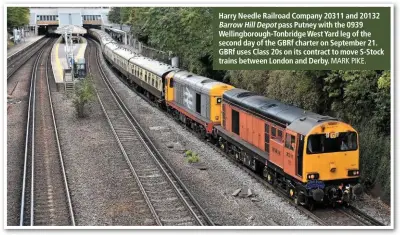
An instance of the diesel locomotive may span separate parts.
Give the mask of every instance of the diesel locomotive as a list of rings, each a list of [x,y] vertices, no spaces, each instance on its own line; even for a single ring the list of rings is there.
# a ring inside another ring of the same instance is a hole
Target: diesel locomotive
[[[91,28],[88,33],[99,42],[105,59],[121,73],[129,83],[180,121],[197,132],[202,138],[207,139],[220,147],[227,153],[254,171],[263,175],[269,183],[273,184],[285,191],[298,204],[305,205],[312,209],[318,203],[325,203],[333,205],[342,204],[348,204],[362,193],[362,187],[358,182],[360,173],[359,168],[359,141],[357,131],[350,125],[332,117],[321,115],[279,102],[227,84],[183,70],[143,56],[121,47],[105,32]]]

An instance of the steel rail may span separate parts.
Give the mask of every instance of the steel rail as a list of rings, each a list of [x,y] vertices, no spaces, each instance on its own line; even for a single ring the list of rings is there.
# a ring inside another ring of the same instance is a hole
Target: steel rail
[[[45,49],[41,49],[37,57],[32,70],[30,87],[28,107],[27,120],[26,130],[25,147],[24,159],[23,182],[21,199],[20,222],[20,226],[23,226],[24,217],[25,203],[26,185],[27,171],[28,157],[29,149],[28,151],[30,133],[31,134],[31,140],[34,142],[34,125],[32,125],[32,134],[30,126],[31,128],[30,122],[34,123],[34,116],[35,96],[35,92],[37,72],[37,68],[41,57]],[[31,176],[33,180],[33,166],[31,166],[32,172]],[[33,212],[32,203],[31,204],[31,216]],[[32,217],[29,224],[31,225],[33,224]],[[35,154],[33,153],[33,146],[31,150],[31,155]],[[31,182],[31,193],[33,186],[33,182]],[[32,120],[30,119],[32,115]],[[34,200],[32,200],[31,198],[31,202]],[[33,144],[34,146],[34,143],[30,143]]]
[[[48,63],[49,57],[47,57],[45,71],[46,69],[46,74],[47,90],[49,98],[49,102],[52,118],[55,136],[56,138],[57,147],[61,166],[63,177],[64,184],[66,192],[66,194],[68,202],[68,206],[71,219],[71,223],[73,227],[76,225],[72,202],[69,190],[67,178],[64,163],[63,154],[62,156],[61,146],[58,133],[58,130],[55,117],[54,110],[52,102],[51,92],[49,83],[48,68]]]
[[[157,149],[154,144],[141,127],[137,120],[131,113],[110,83],[100,63],[100,56],[97,49],[97,54],[96,58],[98,63],[103,80],[106,84],[108,89],[112,93],[115,100],[136,133],[137,133],[138,137],[163,173],[170,182],[178,196],[180,197],[184,204],[191,213],[198,223],[203,226],[204,224],[184,197],[184,196],[177,187],[172,178],[168,174],[162,164],[164,164],[168,170],[192,202],[200,212],[205,220],[210,225],[214,225],[211,219],[205,212],[197,201],[170,166],[165,160],[161,153]],[[160,159],[163,163],[158,160]],[[95,42],[96,46],[98,44]]]
[[[95,87],[96,93],[96,95],[101,106],[102,110],[106,117],[109,125],[117,142],[119,147],[122,152],[123,156],[129,167],[142,194],[151,213],[157,224],[158,225],[162,226],[162,224],[161,220],[157,214],[157,213],[150,200],[148,195],[145,190],[139,178],[139,177],[134,168],[119,138],[112,123],[100,97],[98,94],[98,91]],[[89,61],[88,61],[87,65],[89,72],[90,74],[91,72],[91,67]],[[89,51],[91,50],[90,48]]]

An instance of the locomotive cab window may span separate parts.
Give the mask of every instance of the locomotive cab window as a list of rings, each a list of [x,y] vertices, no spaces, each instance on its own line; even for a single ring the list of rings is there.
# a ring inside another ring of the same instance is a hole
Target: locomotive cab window
[[[307,143],[307,154],[326,153],[334,152],[349,151],[357,150],[358,146],[357,145],[357,136],[356,132],[341,132],[337,133],[331,133],[321,134],[309,135]]]
[[[285,147],[291,150],[294,150],[295,146],[295,136],[288,134],[286,134]]]
[[[170,88],[173,88],[174,87],[174,83],[173,78],[170,78],[169,85]]]
[[[269,129],[269,124],[266,123],[265,126],[265,150],[268,154],[269,152],[269,140],[270,138],[269,131],[270,127]]]
[[[226,104],[222,104],[222,110],[221,114],[222,118],[222,127],[226,127],[225,124],[225,108],[226,110],[225,105]]]
[[[237,133],[235,134],[240,135],[239,130],[240,130],[239,126],[240,128],[239,112],[236,111],[232,109],[232,132]]]
[[[196,111],[197,113],[201,113],[201,94],[196,93]]]
[[[271,127],[271,135],[275,140],[276,134],[276,128],[275,127]]]
[[[278,139],[282,141],[283,137],[283,135],[282,130],[278,129],[278,136],[277,134]]]

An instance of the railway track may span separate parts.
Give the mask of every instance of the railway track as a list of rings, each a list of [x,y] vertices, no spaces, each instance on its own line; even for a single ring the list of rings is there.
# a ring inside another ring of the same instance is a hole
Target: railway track
[[[212,221],[176,174],[164,159],[150,139],[134,117],[126,107],[109,82],[100,64],[97,44],[89,41],[89,50],[96,48],[90,56],[92,58],[96,58],[96,65],[102,80],[95,80],[96,85],[97,97],[116,140],[136,182],[139,190],[152,215],[155,225],[164,226],[209,226],[214,225]],[[89,71],[93,70],[89,62]]]
[[[302,206],[295,204],[293,200],[287,195],[287,193],[271,185],[261,176],[255,173],[251,170],[236,160],[234,156],[231,156],[215,145],[204,139],[199,137],[200,140],[208,145],[217,151],[237,166],[246,172],[254,178],[260,183],[272,190],[275,193],[287,199],[289,203],[296,208],[318,223],[323,226],[384,226],[386,225],[377,220],[371,217],[358,209],[352,206],[345,208],[329,208],[319,209],[314,211],[310,211]],[[119,79],[122,82],[127,86],[134,92],[153,106],[164,112],[159,106],[150,101],[147,97],[140,93],[135,89],[130,86],[127,82],[116,73],[114,73]],[[186,126],[178,121],[175,121],[180,125],[198,137],[198,134]],[[166,113],[169,116],[173,119],[176,120],[174,117]]]
[[[7,80],[9,80],[16,71],[23,65],[33,56],[37,54],[37,52],[47,44],[49,43],[51,39],[47,38],[43,38],[38,42],[31,45],[23,51],[20,51],[12,55],[7,58]]]
[[[63,160],[52,103],[48,77],[49,67],[49,56],[52,46],[40,49],[32,70],[29,92],[29,98],[25,140],[25,147],[23,176],[20,215],[20,226],[58,226],[75,225],[75,220],[67,182]]]

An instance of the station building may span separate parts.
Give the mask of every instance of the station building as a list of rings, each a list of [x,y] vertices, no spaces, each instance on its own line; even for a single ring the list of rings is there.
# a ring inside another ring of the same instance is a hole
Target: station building
[[[110,7],[83,7],[79,8],[61,7],[31,7],[30,10],[30,24],[29,22],[30,31],[34,31],[36,35],[44,35],[48,33],[53,33],[59,27],[67,25],[73,25],[80,26],[86,28],[98,28],[100,29],[102,25],[109,25],[108,18],[108,14],[110,10]]]

